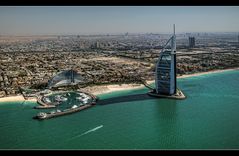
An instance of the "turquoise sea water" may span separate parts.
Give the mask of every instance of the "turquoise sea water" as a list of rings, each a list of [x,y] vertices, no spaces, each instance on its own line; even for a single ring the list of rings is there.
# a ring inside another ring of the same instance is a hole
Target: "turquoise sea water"
[[[190,78],[178,79],[178,86],[188,98],[184,100],[164,99],[151,98],[144,94],[148,91],[146,88],[101,95],[98,105],[89,109],[74,114],[42,121],[34,120],[31,118],[40,110],[31,109],[37,104],[33,103],[0,103],[0,149],[239,149],[239,70],[236,71],[227,71],[220,73],[214,73]]]

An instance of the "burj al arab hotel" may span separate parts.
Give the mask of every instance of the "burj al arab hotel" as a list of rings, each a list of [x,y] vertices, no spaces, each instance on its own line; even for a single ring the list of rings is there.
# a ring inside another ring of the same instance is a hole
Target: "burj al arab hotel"
[[[149,92],[149,95],[159,97],[163,97],[180,99],[184,99],[185,97],[181,90],[177,88],[177,79],[176,74],[177,76],[176,70],[177,72],[176,59],[176,41],[175,28],[175,24],[174,27],[174,32],[161,51],[159,57],[157,61],[155,72],[155,89]]]

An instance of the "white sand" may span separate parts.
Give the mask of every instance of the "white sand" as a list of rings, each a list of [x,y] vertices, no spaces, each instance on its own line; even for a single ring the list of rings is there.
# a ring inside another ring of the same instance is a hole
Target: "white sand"
[[[213,73],[217,73],[226,71],[239,70],[239,68],[235,68],[231,69],[226,69],[220,70],[216,70],[205,72],[195,73],[193,74],[183,75],[176,78],[183,78],[196,76],[208,74]]]
[[[0,102],[14,102],[21,101],[25,101],[25,100],[23,96],[22,95],[18,95],[16,96],[12,96],[8,97],[0,98]],[[26,100],[26,101],[30,101],[35,102],[38,100],[34,99],[28,99],[30,100]]]
[[[126,90],[137,89],[142,88],[145,86],[141,84],[122,84],[120,85],[110,85],[98,86],[96,86],[100,88],[102,87],[106,88],[102,90],[101,89],[97,89],[90,93],[97,95],[107,93],[118,91]]]

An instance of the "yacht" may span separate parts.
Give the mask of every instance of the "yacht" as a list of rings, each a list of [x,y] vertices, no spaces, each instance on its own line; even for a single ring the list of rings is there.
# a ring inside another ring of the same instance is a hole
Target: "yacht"
[[[47,97],[43,97],[43,102],[46,103],[51,103],[51,100]]]
[[[79,107],[77,105],[73,105],[72,108],[73,109]]]
[[[67,98],[60,95],[56,95],[55,98],[56,101],[61,101],[59,102],[66,101],[67,101]]]
[[[37,114],[37,118],[43,119],[47,117],[47,114],[45,112],[41,112]]]

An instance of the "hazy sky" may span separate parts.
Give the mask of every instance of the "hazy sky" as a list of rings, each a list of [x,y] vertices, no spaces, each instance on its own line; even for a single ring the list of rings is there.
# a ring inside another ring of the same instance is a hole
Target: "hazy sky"
[[[0,35],[12,35],[57,34],[83,34],[106,33],[123,33],[127,32],[132,33],[146,33],[150,32],[157,33],[167,33],[172,32],[172,25],[176,23],[176,33],[185,32],[239,32],[239,6],[213,6],[215,7],[203,6],[149,6],[132,6],[128,7],[124,6],[113,6],[109,7],[91,6],[67,7],[60,6],[56,7],[43,7],[0,7]]]

